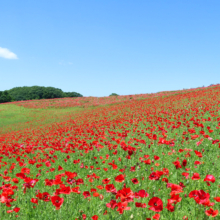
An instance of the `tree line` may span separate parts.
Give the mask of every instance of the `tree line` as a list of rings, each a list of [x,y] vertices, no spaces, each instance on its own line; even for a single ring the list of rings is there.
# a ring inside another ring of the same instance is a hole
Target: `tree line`
[[[56,98],[73,97],[83,97],[80,93],[74,92],[64,92],[60,89],[52,87],[34,86],[30,87],[26,86],[22,87],[16,87],[9,90],[1,91],[0,92],[0,103],[10,102],[15,101],[29,100],[48,99]]]

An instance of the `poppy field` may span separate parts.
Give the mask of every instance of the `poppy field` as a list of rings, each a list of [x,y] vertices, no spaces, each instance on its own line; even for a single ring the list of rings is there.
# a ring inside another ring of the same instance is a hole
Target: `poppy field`
[[[16,129],[0,130],[0,219],[50,219],[57,220],[66,219],[83,220],[87,219],[98,220],[106,219],[163,220],[193,220],[220,219],[220,94],[220,85],[215,85],[208,87],[143,95],[116,97],[109,97],[98,99],[94,97],[17,102],[7,104],[7,108],[25,108],[29,111],[41,111],[42,118],[30,114],[28,121],[18,122],[27,124]],[[44,121],[55,116],[56,120]],[[4,109],[5,104],[1,104],[0,108]],[[71,111],[75,107],[77,111]]]

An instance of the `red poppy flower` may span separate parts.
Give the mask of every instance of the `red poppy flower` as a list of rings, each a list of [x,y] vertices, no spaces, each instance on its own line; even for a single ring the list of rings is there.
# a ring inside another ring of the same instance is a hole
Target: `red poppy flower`
[[[64,199],[58,196],[52,196],[51,199],[52,204],[56,207],[56,210],[60,209],[62,204],[63,204]]]
[[[199,180],[200,178],[199,173],[193,173],[193,176],[190,178],[193,180]]]
[[[63,188],[62,186],[59,190],[58,188],[59,191],[59,194],[70,194],[71,192],[71,191],[70,187],[63,186]]]
[[[156,214],[151,218],[154,219],[159,220],[160,218],[160,214],[156,213],[158,214]]]
[[[139,182],[137,178],[134,178],[130,180],[134,183],[132,184],[138,184]]]
[[[191,135],[191,139],[194,140],[200,136],[198,135]]]
[[[77,181],[73,178],[67,178],[66,182],[71,185],[75,183]]]
[[[182,175],[185,176],[186,179],[190,178],[189,177],[189,173],[185,172],[183,172]]]
[[[195,154],[199,157],[203,157],[201,152],[194,150]]]
[[[152,197],[148,203],[149,206],[152,206],[148,209],[156,212],[161,212],[163,209],[163,203],[161,199],[157,197],[153,197],[153,199]]]
[[[32,198],[31,201],[33,203],[38,204],[38,199]]]
[[[184,182],[180,182],[179,184],[182,188],[185,187],[187,187],[182,183]]]
[[[99,197],[99,193],[98,192],[94,192],[93,195],[93,197]]]
[[[96,186],[96,187],[101,190],[105,188],[103,187],[105,186],[100,185]]]
[[[17,178],[13,178],[12,181],[17,184],[19,181]]]
[[[26,188],[24,189],[29,188],[34,188],[34,187],[39,180],[40,179],[36,179],[26,178],[24,180],[25,183],[22,185]]]
[[[121,201],[123,202],[127,201],[125,202],[133,202],[134,195],[133,191],[129,188],[123,188],[123,189],[118,191],[116,197],[117,200],[120,196]]]
[[[20,211],[20,210],[21,209],[17,207],[12,210],[17,213]]]
[[[172,195],[170,199],[169,200],[170,203],[172,203],[176,204],[182,200],[182,198],[178,195],[180,194],[176,195]]]
[[[51,167],[51,165],[50,161],[46,161],[45,164],[47,167]]]
[[[81,190],[80,192],[79,189],[81,187],[73,187],[75,188],[71,188],[71,191],[74,193],[80,194]]]
[[[65,171],[66,176],[69,178],[73,178],[77,176],[77,173],[75,172],[71,173],[73,172]]]
[[[64,170],[63,169],[59,164],[58,169],[58,171]]]
[[[41,200],[45,201],[46,202],[50,202],[51,201],[51,197],[49,193],[47,192],[43,192],[45,193],[39,193],[35,196]]]
[[[168,179],[167,178],[163,178],[162,181],[163,181],[167,183],[168,183]]]
[[[143,162],[148,165],[149,165],[151,164],[151,160],[149,159],[145,160]]]
[[[169,210],[171,212],[172,212],[176,209],[175,208],[172,204],[172,203],[168,198],[168,202],[166,207],[165,208]]]
[[[29,174],[30,173],[30,169],[28,168],[22,168],[21,171],[21,173],[24,173]]]
[[[154,158],[155,160],[159,160],[161,158],[159,156],[155,155],[154,154]]]
[[[84,191],[83,194],[84,198],[91,197],[90,192],[88,191]]]
[[[84,183],[83,179],[77,179],[76,181],[76,185],[84,184]]]
[[[135,205],[137,208],[146,208],[146,204],[144,203],[140,203],[136,202]]]
[[[134,166],[130,168],[130,172],[135,172],[135,168],[136,170],[135,166]]]
[[[116,200],[111,200],[109,204],[108,202],[106,205],[108,208],[112,208],[113,210],[116,206],[117,208],[117,204]]]
[[[194,190],[189,193],[189,198],[194,198],[198,196],[198,190]]]
[[[96,215],[95,215],[91,217],[93,220],[98,220],[98,216]]]
[[[120,214],[123,214],[124,210],[130,210],[130,207],[127,207],[128,203],[126,202],[120,202],[116,205],[118,206],[117,212],[118,210]]]
[[[175,195],[180,193],[184,191],[181,190],[183,189],[180,185],[169,183],[166,185],[170,184],[171,190],[170,196],[171,195]]]
[[[220,197],[216,197],[213,199],[217,202],[220,202]]]
[[[109,192],[115,194],[117,193],[117,191],[114,185],[112,184],[107,185],[105,186],[106,192]]]
[[[208,198],[206,201],[201,204],[206,207],[207,205],[207,207],[214,206],[215,205],[214,201],[212,204]]]
[[[118,182],[123,182],[125,179],[123,174],[118,175],[116,178],[115,176],[115,181]]]
[[[214,217],[218,215],[218,210],[213,210],[211,207],[209,210],[205,211],[205,213],[206,215]]]
[[[110,179],[106,178],[107,179],[103,179],[102,182],[104,184],[108,184],[110,181]]]
[[[182,161],[182,165],[185,167],[187,164],[187,160],[185,159]]]
[[[176,168],[176,169],[181,168],[182,168],[182,167],[179,161],[178,160],[171,163],[173,163],[174,164]]]
[[[205,203],[209,200],[210,196],[209,193],[206,193],[202,190],[198,190],[197,192],[197,196],[195,197],[194,198],[196,202],[196,203],[201,204]]]
[[[140,192],[135,192],[135,198],[139,198],[137,199],[141,198],[145,198],[149,196],[149,195],[145,190],[141,189],[141,190],[138,191]]]
[[[206,175],[205,179],[203,180],[205,181],[209,181],[213,183],[215,182],[215,177],[212,175]]]
[[[149,177],[150,180],[159,180],[160,176],[155,172],[152,172]]]

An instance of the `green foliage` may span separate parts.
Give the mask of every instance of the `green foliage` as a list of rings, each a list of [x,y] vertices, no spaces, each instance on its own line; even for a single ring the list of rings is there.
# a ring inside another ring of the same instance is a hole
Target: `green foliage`
[[[113,93],[108,96],[120,96],[118,94],[114,93]]]
[[[0,91],[0,103],[11,102],[12,100],[12,98],[8,92],[9,91],[2,91],[4,92]]]
[[[0,103],[15,101],[27,100],[42,99],[61,98],[68,97],[82,97],[82,95],[78,93],[74,92],[64,92],[60,89],[52,87],[33,86],[31,87],[23,86],[25,87],[16,87],[9,90],[8,91],[0,92]]]
[[[83,97],[80,93],[74,92],[65,92],[65,96],[68,97]]]

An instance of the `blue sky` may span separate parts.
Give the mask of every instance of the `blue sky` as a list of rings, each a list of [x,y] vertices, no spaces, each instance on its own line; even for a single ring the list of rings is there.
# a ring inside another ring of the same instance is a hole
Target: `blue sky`
[[[0,2],[0,91],[20,86],[52,86],[61,89],[66,92],[73,91],[78,92],[86,96],[107,96],[113,92],[123,95],[150,93],[161,91],[177,90],[185,88],[192,88],[220,83],[220,0],[205,0],[142,0],[122,0],[62,0],[49,0],[27,1],[8,0]]]

